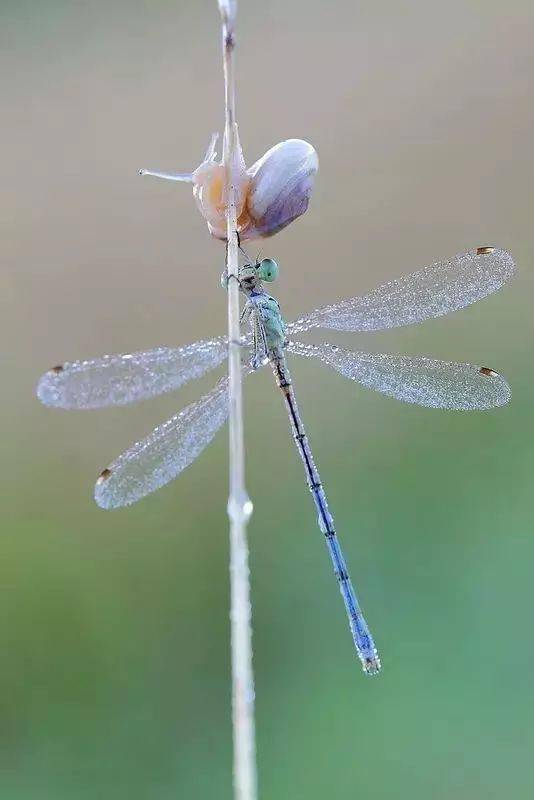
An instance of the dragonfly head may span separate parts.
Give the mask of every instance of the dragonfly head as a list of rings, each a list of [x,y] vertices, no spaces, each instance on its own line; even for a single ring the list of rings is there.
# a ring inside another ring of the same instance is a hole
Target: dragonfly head
[[[263,281],[268,282],[272,282],[277,279],[279,272],[279,268],[277,262],[269,258],[264,258],[256,266],[258,278]]]
[[[248,295],[253,292],[262,292],[261,285],[262,282],[273,282],[278,277],[279,269],[277,262],[270,258],[267,258],[253,262],[241,266],[238,274],[241,290]],[[227,288],[228,278],[226,272],[221,276],[221,281],[223,288]]]

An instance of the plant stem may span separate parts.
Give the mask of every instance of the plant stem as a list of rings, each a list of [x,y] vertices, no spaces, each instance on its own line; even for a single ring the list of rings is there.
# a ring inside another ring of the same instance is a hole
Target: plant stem
[[[253,509],[245,487],[244,445],[241,368],[239,288],[237,279],[239,244],[237,230],[236,195],[236,168],[241,155],[235,113],[234,48],[235,0],[219,0],[222,23],[222,39],[225,86],[225,124],[223,162],[226,172],[226,192],[227,246],[226,266],[228,277],[229,405],[229,490],[228,511],[230,522],[231,642],[233,743],[234,748],[233,771],[235,800],[257,800],[257,788],[252,654],[251,604],[246,527]]]

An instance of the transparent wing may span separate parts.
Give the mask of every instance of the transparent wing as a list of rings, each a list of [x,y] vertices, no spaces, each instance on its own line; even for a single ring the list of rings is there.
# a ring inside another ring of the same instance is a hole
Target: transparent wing
[[[292,334],[318,327],[355,332],[372,331],[404,326],[447,314],[467,306],[496,291],[513,275],[515,266],[511,255],[506,251],[489,247],[483,247],[459,255],[449,260],[439,262],[381,286],[362,297],[347,299],[335,304],[320,308],[288,325],[288,333]]]
[[[154,429],[148,437],[134,445],[117,458],[98,478],[95,488],[95,499],[98,505],[107,510],[131,504],[168,483],[193,462],[202,451],[211,441],[228,416],[228,378],[225,377],[207,394],[194,403],[186,407],[168,421]]]
[[[297,342],[290,342],[287,349],[291,352],[307,357],[316,357],[345,376],[367,387],[403,401],[428,407],[458,410],[485,410],[506,404],[511,398],[510,389],[504,378],[490,368],[464,363],[446,362],[423,357],[412,357],[354,352],[326,343],[319,346]]]
[[[97,359],[61,364],[44,374],[40,380],[37,389],[37,395],[45,405],[68,409],[91,409],[131,403],[175,390],[185,383],[202,375],[221,364],[227,355],[227,346],[225,337],[202,341],[175,349],[163,347],[149,351],[130,354],[106,356]]]

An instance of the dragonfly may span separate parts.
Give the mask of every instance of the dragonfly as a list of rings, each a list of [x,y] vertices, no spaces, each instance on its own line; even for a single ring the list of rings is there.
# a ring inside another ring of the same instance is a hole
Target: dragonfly
[[[242,362],[246,375],[270,364],[287,410],[293,439],[304,466],[306,480],[314,502],[320,530],[324,535],[346,610],[355,650],[367,675],[378,674],[381,664],[377,649],[358,602],[341,549],[324,488],[301,417],[287,360],[289,354],[318,360],[354,382],[402,401],[427,407],[455,410],[485,410],[505,405],[512,395],[505,379],[491,367],[428,358],[355,351],[331,343],[313,344],[293,337],[316,328],[356,333],[393,329],[442,316],[465,307],[500,289],[512,277],[515,267],[511,255],[502,248],[479,247],[384,284],[364,295],[321,307],[286,325],[277,302],[264,288],[278,276],[278,266],[273,259],[250,261],[239,269],[237,280],[246,299],[241,318],[251,327],[240,343],[250,357]],[[89,409],[125,405],[173,391],[221,365],[227,357],[228,338],[218,337],[176,348],[160,347],[152,350],[60,364],[42,375],[36,392],[45,405],[65,409]],[[94,495],[98,505],[106,510],[130,505],[174,479],[201,454],[228,417],[228,376],[223,376],[211,391],[186,407],[119,456],[97,478]]]

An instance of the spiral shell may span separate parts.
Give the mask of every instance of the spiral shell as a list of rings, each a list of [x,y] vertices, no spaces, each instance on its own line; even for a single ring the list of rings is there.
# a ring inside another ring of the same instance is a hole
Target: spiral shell
[[[290,139],[274,146],[247,170],[240,152],[234,173],[238,176],[235,184],[238,224],[238,231],[242,240],[268,237],[278,232],[307,210],[315,176],[318,168],[318,159],[315,149],[307,142],[297,139]],[[193,193],[199,209],[206,220],[211,234],[217,238],[226,239],[225,197],[226,193],[224,165],[216,160],[214,149],[208,150],[207,159],[192,173]]]
[[[272,236],[307,211],[319,160],[315,150],[308,142],[297,139],[290,139],[274,146],[246,172],[250,177],[250,186],[247,197],[247,207],[249,219],[248,227],[243,231],[244,238],[257,238]]]

